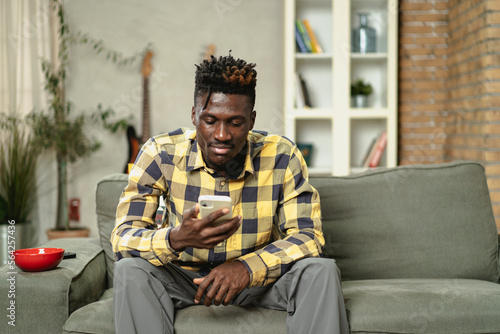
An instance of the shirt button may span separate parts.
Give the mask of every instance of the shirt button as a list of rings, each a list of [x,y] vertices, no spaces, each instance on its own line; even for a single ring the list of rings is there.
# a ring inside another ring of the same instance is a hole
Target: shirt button
[[[223,186],[227,183],[225,181],[221,181],[220,184],[222,186]]]

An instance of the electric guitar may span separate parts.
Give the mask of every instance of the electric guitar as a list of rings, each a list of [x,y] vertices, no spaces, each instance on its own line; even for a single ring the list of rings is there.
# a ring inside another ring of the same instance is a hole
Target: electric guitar
[[[202,60],[210,60],[210,59],[213,54],[214,56],[216,51],[216,47],[214,44],[210,44],[206,46],[204,51],[202,55]]]
[[[142,120],[142,133],[140,137],[137,135],[134,126],[129,125],[127,129],[128,153],[128,159],[124,169],[124,173],[128,173],[129,165],[134,163],[140,150],[140,148],[150,137],[150,122],[149,99],[149,77],[152,71],[151,60],[153,56],[152,51],[148,50],[145,55],[143,61],[141,68],[141,72],[143,81],[143,97]]]

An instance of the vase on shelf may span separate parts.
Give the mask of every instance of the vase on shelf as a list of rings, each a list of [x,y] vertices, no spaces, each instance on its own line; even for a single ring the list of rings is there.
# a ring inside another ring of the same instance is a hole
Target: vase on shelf
[[[376,52],[376,30],[368,25],[368,13],[358,13],[359,19],[359,27],[353,28],[352,33],[352,53],[371,53]]]

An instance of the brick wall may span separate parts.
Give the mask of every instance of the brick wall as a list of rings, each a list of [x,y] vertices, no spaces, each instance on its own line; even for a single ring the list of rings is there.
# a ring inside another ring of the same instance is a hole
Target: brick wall
[[[427,1],[405,0],[400,2],[400,31],[399,84],[399,164],[432,163],[443,162],[447,127],[447,105],[448,93],[446,87],[446,82],[448,75],[447,61],[448,57],[448,2],[441,0]]]
[[[449,0],[449,44],[450,54],[448,63],[449,69],[448,89],[450,94],[450,98],[448,106],[450,111],[449,124],[453,131],[449,134],[445,153],[449,160],[466,159],[480,161],[485,166],[491,195],[498,227],[500,228],[500,27],[500,1],[467,1]]]
[[[472,160],[479,161],[485,166],[497,224],[500,230],[500,0],[402,0],[400,4],[400,96],[400,141],[399,148],[400,164],[421,163],[433,163],[455,160]]]

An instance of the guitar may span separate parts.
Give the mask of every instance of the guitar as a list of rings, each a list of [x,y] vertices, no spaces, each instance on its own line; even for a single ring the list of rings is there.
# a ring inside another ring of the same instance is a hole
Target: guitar
[[[140,148],[150,137],[150,122],[149,99],[149,77],[152,71],[151,60],[153,54],[151,50],[148,50],[145,55],[142,64],[141,71],[143,82],[143,99],[142,122],[142,132],[141,137],[137,136],[134,126],[129,125],[127,129],[128,153],[128,159],[123,172],[128,174],[129,169],[129,165],[134,163],[140,150]]]
[[[210,60],[210,59],[213,54],[214,56],[216,51],[216,47],[214,44],[210,44],[206,46],[204,51],[202,54],[203,56],[202,60]]]

